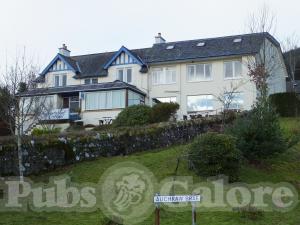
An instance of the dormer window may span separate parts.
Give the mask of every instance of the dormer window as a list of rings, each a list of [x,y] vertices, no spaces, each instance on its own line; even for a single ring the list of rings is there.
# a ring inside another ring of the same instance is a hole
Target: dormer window
[[[242,38],[236,38],[232,41],[235,43],[240,43],[242,40]]]
[[[174,45],[168,45],[166,48],[167,50],[174,49]]]
[[[205,46],[206,43],[204,42],[201,42],[197,43],[198,48],[199,47],[201,47]]]

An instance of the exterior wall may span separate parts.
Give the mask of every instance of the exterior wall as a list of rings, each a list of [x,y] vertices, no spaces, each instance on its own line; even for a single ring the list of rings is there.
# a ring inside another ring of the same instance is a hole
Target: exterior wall
[[[263,47],[261,54],[263,54],[263,50],[266,54],[266,58],[267,57],[266,61],[267,67],[270,72],[271,73],[268,81],[269,87],[269,94],[277,93],[286,92],[286,79],[288,76],[286,68],[281,50],[275,46],[268,40],[266,40],[265,49],[265,51]]]
[[[216,100],[219,95],[224,92],[224,88],[230,90],[231,85],[238,87],[237,92],[244,92],[244,109],[249,110],[254,102],[256,98],[256,90],[255,85],[251,82],[247,73],[247,56],[242,58],[229,58],[221,60],[217,60],[196,62],[189,62],[172,65],[176,67],[176,83],[174,84],[152,85],[152,78],[151,74],[154,68],[161,67],[172,66],[171,64],[167,64],[153,67],[151,67],[149,72],[150,82],[150,99],[160,97],[177,97],[177,103],[181,104],[180,105],[179,116],[181,119],[183,115],[187,115],[187,96],[192,95],[201,95],[210,94],[214,96],[214,110],[220,111],[222,107],[221,103]],[[187,80],[187,65],[198,64],[200,63],[208,63],[212,64],[212,80],[207,81],[203,81],[191,82]],[[224,61],[237,60],[242,60],[243,64],[242,69],[242,78],[234,79],[224,79]]]
[[[123,110],[121,109],[114,109],[112,110],[98,110],[88,111],[84,111],[81,113],[81,117],[85,125],[88,124],[99,125],[99,120],[102,120],[104,116],[105,117],[109,117],[114,118]]]

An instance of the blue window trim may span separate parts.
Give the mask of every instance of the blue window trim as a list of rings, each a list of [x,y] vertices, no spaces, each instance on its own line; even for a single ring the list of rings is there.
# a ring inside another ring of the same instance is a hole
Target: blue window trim
[[[104,69],[108,69],[111,65],[117,58],[119,56],[124,52],[125,53],[131,57],[133,59],[135,59],[136,63],[142,66],[143,64],[144,66],[144,62],[139,58],[138,58],[131,53],[126,47],[122,46],[113,56],[104,66]]]
[[[76,69],[71,66],[60,54],[57,54],[54,58],[42,72],[41,75],[45,75],[48,71],[49,72],[50,69],[57,60],[61,60],[62,61],[69,66],[67,67],[69,68],[74,72],[76,73]],[[57,71],[59,71],[58,69]]]

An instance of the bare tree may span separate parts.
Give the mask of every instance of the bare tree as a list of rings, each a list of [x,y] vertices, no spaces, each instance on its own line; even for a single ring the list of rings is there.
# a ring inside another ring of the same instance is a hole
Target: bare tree
[[[3,81],[2,85],[6,91],[6,96],[2,100],[0,107],[0,118],[7,123],[12,133],[15,133],[15,140],[17,145],[18,155],[19,171],[20,179],[23,180],[23,174],[24,168],[22,164],[22,142],[24,133],[29,130],[38,119],[43,107],[42,106],[43,100],[39,97],[20,97],[23,93],[35,86],[34,80],[38,72],[38,67],[33,62],[33,60],[29,60],[26,54],[25,47],[21,54],[17,54],[12,63],[6,63],[6,67],[4,71],[1,75],[2,81]]]
[[[222,107],[221,116],[222,114],[222,123],[223,129],[225,126],[226,118],[231,108],[231,107],[235,100],[236,94],[237,94],[239,89],[245,83],[242,79],[241,81],[235,84],[232,82],[231,82],[229,87],[223,87],[223,88],[219,95],[215,96],[216,99],[221,103]]]
[[[255,13],[251,14],[248,21],[248,28],[251,33],[258,33],[261,38],[261,47],[258,53],[254,56],[249,56],[247,62],[248,74],[250,78],[254,83],[258,92],[257,99],[257,103],[259,103],[261,107],[269,107],[269,103],[268,99],[269,93],[269,85],[278,82],[278,71],[284,71],[285,67],[281,53],[280,45],[274,45],[270,40],[273,38],[269,35],[274,34],[276,30],[276,16],[270,10],[268,6],[264,5],[260,10]],[[253,44],[258,41],[257,40],[253,40]]]
[[[295,79],[296,65],[298,60],[300,60],[300,57],[298,56],[297,55],[297,50],[299,46],[299,37],[294,33],[285,39],[281,44],[284,54],[285,63],[288,71],[288,75],[290,80],[290,87],[292,91],[295,91],[295,86],[296,84]]]

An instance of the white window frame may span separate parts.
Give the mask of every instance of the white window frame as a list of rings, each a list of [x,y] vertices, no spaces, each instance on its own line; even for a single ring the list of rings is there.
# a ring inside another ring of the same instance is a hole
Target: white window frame
[[[211,81],[213,80],[212,75],[212,63],[199,63],[197,64],[191,64],[187,65],[187,82],[196,82]],[[204,78],[202,79],[197,79],[196,70],[197,66],[200,66],[198,65],[203,65],[204,73]],[[193,67],[194,71],[194,79],[190,79],[189,68],[192,67]],[[210,75],[208,78],[206,72],[206,67],[209,67],[210,69]]]
[[[163,85],[176,84],[177,80],[177,74],[176,67],[168,66],[169,67],[153,68],[152,75],[152,84],[155,85]],[[174,72],[174,74],[171,74],[172,78],[171,77],[171,81],[167,81],[167,71],[171,71],[171,73]],[[158,74],[155,74],[159,71],[161,72],[160,77],[158,77]],[[154,77],[157,76],[156,78]]]
[[[242,78],[243,71],[243,67],[242,60],[226,60],[228,61],[224,61],[223,66],[223,74],[224,80],[227,80],[238,79]],[[231,63],[232,67],[232,77],[226,77],[226,66],[225,64],[227,63]],[[236,64],[234,63],[239,62],[241,67],[241,74],[237,75],[236,74]]]
[[[133,83],[133,71],[132,67],[120,67],[122,68],[117,68],[116,71],[117,71],[116,74],[116,80],[119,80],[119,71],[123,71],[123,79],[121,81],[131,84]],[[131,72],[131,80],[132,81],[128,82],[128,77],[127,72],[130,68]]]

